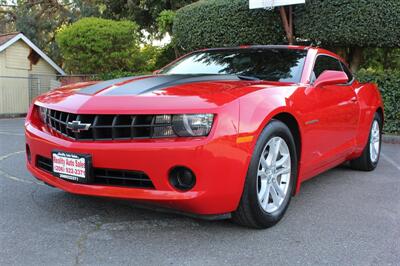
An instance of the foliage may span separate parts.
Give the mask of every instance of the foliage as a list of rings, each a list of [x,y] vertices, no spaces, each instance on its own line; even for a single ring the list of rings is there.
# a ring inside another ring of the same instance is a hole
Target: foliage
[[[307,0],[305,5],[300,5],[296,7],[295,18],[295,34],[302,39],[307,39],[312,41],[316,44],[332,49],[332,47],[340,47],[343,53],[342,55],[350,64],[353,71],[357,70],[362,63],[364,47],[400,47],[400,0],[355,0],[351,1],[347,0],[337,0],[333,1],[325,0]]]
[[[152,72],[159,69],[163,67],[175,59],[174,54],[173,46],[170,44],[163,47],[158,47],[147,45],[141,48],[140,52],[136,54],[136,61],[139,66],[134,72],[130,71],[113,71],[101,73],[97,75],[97,79],[102,80],[108,80],[122,77],[133,76],[147,75],[152,74]]]
[[[6,0],[0,0],[0,33],[6,33],[10,32],[15,31],[15,26],[14,24],[15,16],[12,11],[14,10],[14,6],[11,4]]]
[[[12,31],[18,31],[22,32],[33,42],[58,63],[62,63],[59,53],[58,48],[55,42],[55,33],[58,28],[69,23],[73,22],[82,17],[91,16],[96,16],[100,15],[100,11],[98,7],[94,2],[96,0],[73,0],[51,1],[40,1],[18,0],[15,6],[12,5],[0,10],[0,21],[1,25],[0,30],[9,32]]]
[[[391,70],[400,69],[400,48],[367,48],[364,52],[364,59],[363,68],[369,69],[368,68],[382,71],[385,70]]]
[[[385,133],[391,133],[400,134],[400,71],[380,71],[361,69],[357,74],[358,79],[362,82],[372,82],[377,83],[379,87],[383,98],[385,110],[385,124],[384,129]]]
[[[175,59],[173,47],[170,44],[163,47],[159,47],[147,45],[141,48],[139,52],[135,54],[135,61],[137,66],[133,71],[129,71],[113,70],[109,72],[104,72],[99,74],[97,79],[105,80],[122,77],[143,75],[152,74],[152,72],[161,68],[171,62]]]
[[[325,45],[329,45],[345,47],[351,46],[370,47],[400,47],[400,1],[396,0],[370,0],[366,1],[358,0],[337,0],[333,1],[321,0],[308,0],[305,5],[299,5],[296,14],[295,24],[297,37],[298,36],[316,41],[320,41]]]
[[[157,70],[160,69],[170,63],[176,59],[174,46],[171,42],[170,44],[163,46],[165,47],[160,48],[160,51],[156,59],[155,65],[155,69],[153,70]]]
[[[161,48],[155,46],[149,45],[144,45],[146,46],[142,47],[136,57],[137,63],[140,67],[136,70],[142,72],[151,72],[155,70],[156,70],[156,65],[157,59],[161,52]]]
[[[189,51],[202,48],[212,47],[233,46],[249,44],[262,44],[279,43],[283,41],[284,35],[278,13],[261,9],[257,10],[249,10],[248,0],[202,0],[178,10],[176,16],[173,27],[173,33],[177,46],[185,51]]]
[[[108,80],[115,79],[123,77],[129,77],[147,75],[151,74],[151,72],[138,72],[120,71],[110,71],[112,72],[101,73],[96,76],[96,79],[99,80]]]
[[[171,34],[172,32],[173,23],[176,16],[176,12],[171,10],[163,10],[159,15],[156,20],[158,29],[159,30],[159,34],[163,35],[167,33]]]
[[[109,72],[116,70],[121,71],[131,71],[138,67],[135,57],[139,50],[138,45],[138,27],[134,22],[124,21],[115,21],[97,18],[84,18],[60,30],[56,37],[56,41],[60,48],[65,61],[65,68],[69,71],[84,74],[91,74]]]
[[[100,2],[104,4],[105,8],[103,15],[106,18],[119,20],[122,19],[127,19],[135,21],[139,25],[141,29],[144,29],[149,32],[153,33],[157,31],[157,19],[163,10],[176,10],[188,4],[189,4],[194,2],[198,0],[106,0]]]

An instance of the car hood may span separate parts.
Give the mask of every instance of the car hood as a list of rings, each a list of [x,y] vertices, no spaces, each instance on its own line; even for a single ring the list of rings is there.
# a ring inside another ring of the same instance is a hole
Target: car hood
[[[80,83],[62,87],[51,91],[37,98],[36,104],[45,106],[52,109],[76,113],[96,113],[100,114],[115,113],[166,113],[164,112],[175,113],[185,110],[196,112],[217,108],[256,90],[280,86],[287,86],[287,83],[270,82],[249,80],[242,80],[234,75],[155,75],[149,76],[129,77],[99,82],[92,82]]]

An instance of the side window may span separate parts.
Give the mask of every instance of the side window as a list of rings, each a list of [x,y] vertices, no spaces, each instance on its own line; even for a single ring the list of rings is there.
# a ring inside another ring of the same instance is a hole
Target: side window
[[[311,79],[311,83],[313,83],[324,71],[328,70],[339,71],[343,71],[342,67],[338,59],[336,59],[332,57],[323,55],[319,55],[316,60],[315,63]]]
[[[342,62],[340,62],[344,72],[345,72],[348,77],[348,82],[350,83],[353,79],[353,75],[349,68]]]

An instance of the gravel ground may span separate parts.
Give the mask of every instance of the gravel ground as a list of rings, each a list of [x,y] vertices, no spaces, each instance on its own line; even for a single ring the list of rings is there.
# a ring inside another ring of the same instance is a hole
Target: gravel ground
[[[294,198],[284,219],[276,226],[267,230],[253,230],[240,227],[228,221],[206,221],[140,208],[132,202],[72,195],[44,185],[32,177],[25,168],[23,125],[23,119],[2,119],[0,126],[0,265],[123,265],[266,265],[316,265],[400,265],[400,145],[384,144],[380,164],[374,172],[358,172],[342,166],[322,174],[303,184],[300,194]]]

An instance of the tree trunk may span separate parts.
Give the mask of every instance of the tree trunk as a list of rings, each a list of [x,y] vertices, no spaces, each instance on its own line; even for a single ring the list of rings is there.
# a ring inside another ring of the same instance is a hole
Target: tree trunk
[[[361,47],[354,47],[350,48],[350,67],[353,73],[357,72],[363,60],[363,48]]]
[[[177,47],[174,45],[175,59],[179,58],[180,57],[180,53]]]
[[[293,28],[293,24],[292,20],[293,16],[292,7],[290,6],[288,7],[288,11],[287,13],[286,8],[287,7],[283,6],[281,7],[280,8],[280,13],[283,26],[286,33],[287,38],[288,42],[289,45],[293,45],[294,41]]]
[[[335,50],[336,54],[337,54],[345,60],[346,60],[347,64],[349,62],[348,49],[344,47],[337,47]]]
[[[172,4],[170,0],[168,0],[165,2],[165,6],[166,8],[164,9],[168,10],[172,10],[173,8],[172,9]]]

